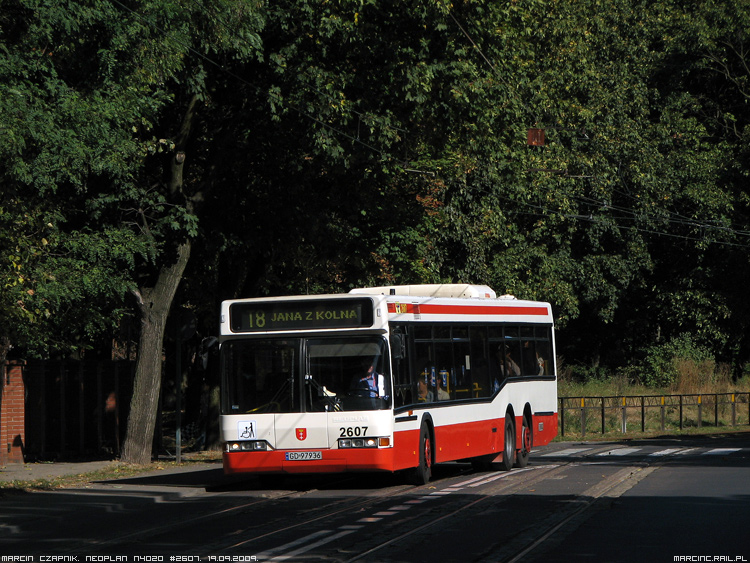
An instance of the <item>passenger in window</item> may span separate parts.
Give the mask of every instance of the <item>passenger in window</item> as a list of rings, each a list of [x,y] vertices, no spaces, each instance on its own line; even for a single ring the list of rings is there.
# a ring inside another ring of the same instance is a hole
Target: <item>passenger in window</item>
[[[537,342],[537,360],[539,367],[539,375],[545,375],[549,374],[547,366],[547,359],[544,358],[550,358],[551,354],[550,349],[548,343],[544,342]]]
[[[385,380],[384,376],[376,371],[376,358],[369,360],[365,360],[361,363],[362,369],[362,373],[354,377],[350,389],[351,394],[366,397],[379,397],[386,398]]]
[[[439,401],[449,400],[450,398],[449,392],[447,390],[449,374],[448,369],[442,368],[439,373],[439,377],[437,383],[437,395]]]
[[[536,357],[538,368],[537,376],[538,375],[544,375],[545,373],[545,362],[544,358],[538,354],[537,352]]]
[[[538,352],[535,352],[530,340],[523,343],[523,357],[524,373],[527,375],[544,375],[544,359],[539,356]]]
[[[512,377],[515,375],[521,375],[521,369],[515,361],[510,356],[510,350],[505,354],[505,358],[502,360],[503,364],[502,370],[505,377]]]
[[[418,402],[434,402],[434,397],[433,392],[429,389],[426,382],[424,378],[420,378],[418,382]]]

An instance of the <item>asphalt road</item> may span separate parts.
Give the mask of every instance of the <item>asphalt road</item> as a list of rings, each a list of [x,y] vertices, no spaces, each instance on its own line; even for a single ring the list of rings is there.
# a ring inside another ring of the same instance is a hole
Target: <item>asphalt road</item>
[[[87,484],[76,489],[14,494],[0,499],[0,560],[71,561],[213,561],[219,563],[254,561],[374,561],[383,562],[464,561],[750,561],[750,432],[717,437],[668,438],[633,442],[602,442],[558,443],[533,451],[529,467],[508,472],[474,472],[469,464],[450,464],[436,468],[435,478],[428,486],[414,487],[391,475],[340,475],[275,479],[225,478],[218,465]]]

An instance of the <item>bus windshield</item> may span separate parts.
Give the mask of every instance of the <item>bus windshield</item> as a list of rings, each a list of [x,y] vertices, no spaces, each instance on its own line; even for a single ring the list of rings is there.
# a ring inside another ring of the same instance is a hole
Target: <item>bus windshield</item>
[[[223,389],[222,414],[263,413],[286,413],[373,410],[391,408],[391,380],[385,339],[379,336],[359,337],[278,338],[237,340],[225,342],[221,347]]]

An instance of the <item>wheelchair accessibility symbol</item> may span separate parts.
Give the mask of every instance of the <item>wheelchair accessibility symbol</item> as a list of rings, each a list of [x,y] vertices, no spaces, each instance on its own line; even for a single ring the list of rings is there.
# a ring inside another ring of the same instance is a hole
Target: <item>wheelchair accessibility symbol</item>
[[[256,421],[238,421],[238,438],[248,440],[257,438],[257,425]]]

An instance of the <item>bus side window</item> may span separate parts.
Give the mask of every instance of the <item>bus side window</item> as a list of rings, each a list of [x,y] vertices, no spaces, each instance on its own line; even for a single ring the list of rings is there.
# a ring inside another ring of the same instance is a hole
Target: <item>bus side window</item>
[[[539,375],[539,365],[537,361],[536,342],[532,340],[524,340],[522,343],[522,361],[523,363],[522,374],[528,376]]]
[[[430,387],[436,400],[443,401],[450,399],[450,372],[453,365],[452,352],[452,343],[449,341],[445,342],[435,342],[435,351],[436,357],[434,379],[431,376]]]
[[[489,368],[490,379],[493,388],[493,392],[497,390],[502,386],[504,379],[508,376],[504,367],[506,352],[503,340],[502,326],[489,326],[488,330],[489,342],[488,340]]]
[[[518,331],[513,331],[506,329],[505,338],[505,357],[503,361],[503,369],[506,377],[513,377],[521,375],[521,355],[521,341],[508,335]]]
[[[550,375],[552,372],[553,361],[550,344],[551,340],[550,328],[536,328],[537,344],[536,353],[537,357],[537,361],[539,368],[539,375]]]
[[[453,364],[449,372],[448,389],[452,399],[468,398],[469,394],[458,390],[467,389],[467,381],[470,380],[471,366],[471,359],[470,344],[467,333],[467,337],[465,341],[453,341]]]
[[[525,376],[532,376],[538,374],[538,364],[536,360],[536,344],[534,340],[534,328],[529,326],[520,326],[521,348],[521,374]]]
[[[394,360],[394,376],[395,380],[394,389],[394,407],[399,407],[412,403],[412,395],[411,384],[408,377],[408,363],[407,359],[400,359],[398,360]]]
[[[435,378],[437,378],[437,372],[435,366],[435,358],[433,345],[431,341],[418,341],[414,343],[414,349],[416,361],[412,365],[412,372],[410,376],[414,402],[430,402],[434,400],[433,375],[433,370],[435,373]]]
[[[407,331],[407,327],[396,327],[391,342],[392,349],[397,346],[398,350],[394,350],[392,354],[394,374],[394,408],[413,403],[412,384],[409,372],[409,345]]]
[[[492,383],[490,380],[490,352],[488,349],[487,328],[482,326],[480,327],[470,327],[469,332],[471,356],[471,371],[469,381],[470,386],[469,391],[471,397],[489,397],[492,393]]]

